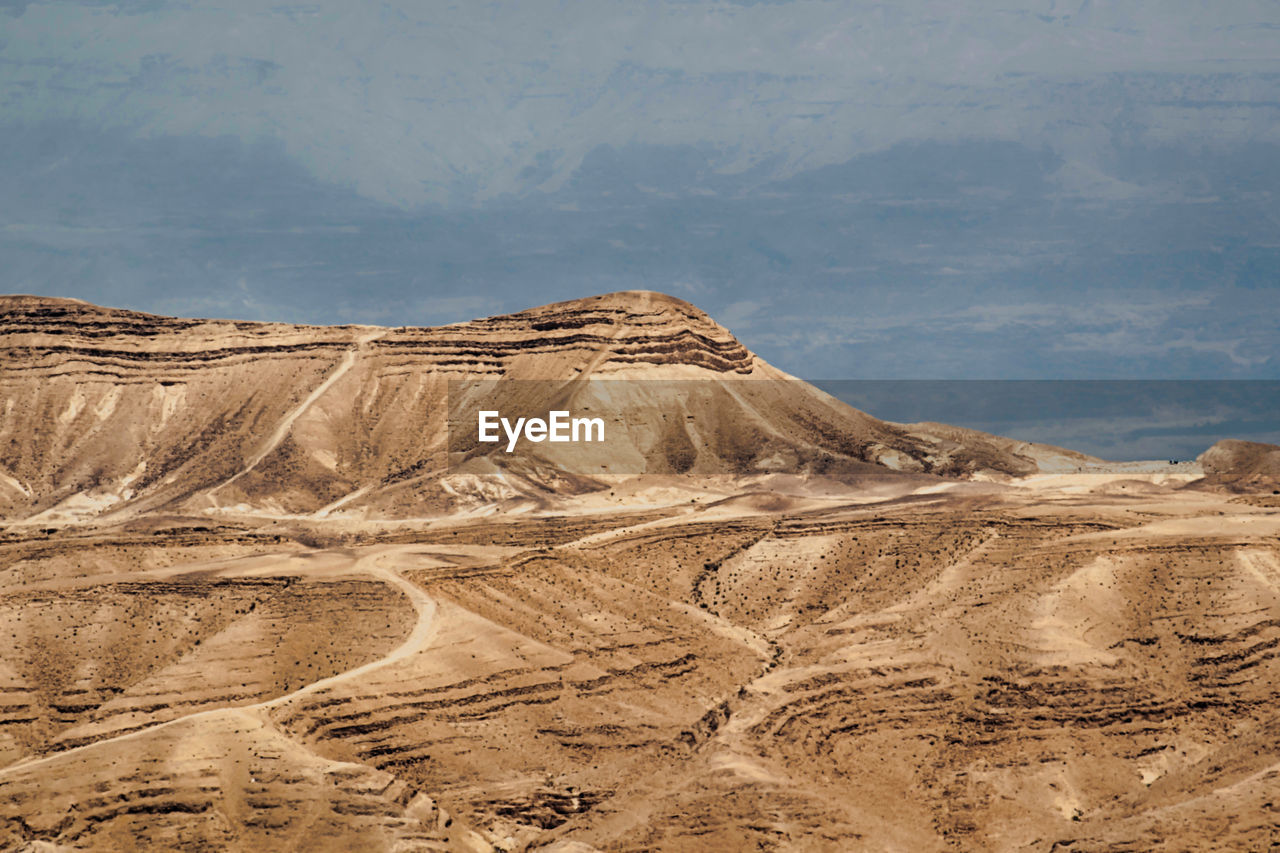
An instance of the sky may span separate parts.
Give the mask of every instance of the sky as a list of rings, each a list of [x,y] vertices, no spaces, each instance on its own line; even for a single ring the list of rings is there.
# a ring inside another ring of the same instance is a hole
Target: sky
[[[673,293],[703,308],[765,359],[799,377],[845,379],[1280,379],[1280,3],[901,0],[890,2],[611,0],[448,3],[0,0],[0,292],[56,295],[165,314],[324,323],[436,325],[609,291],[640,288]]]

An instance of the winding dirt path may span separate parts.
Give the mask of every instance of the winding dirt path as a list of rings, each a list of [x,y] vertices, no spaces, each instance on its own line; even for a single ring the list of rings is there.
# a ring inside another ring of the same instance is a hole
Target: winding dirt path
[[[402,644],[383,657],[360,666],[306,685],[289,694],[248,707],[258,709],[269,709],[355,679],[399,662],[425,649],[435,635],[436,603],[420,588],[397,573],[379,564],[380,558],[390,553],[409,550],[417,546],[396,546],[382,549],[356,559],[353,569],[380,579],[402,591],[417,611],[418,618],[413,629]]]
[[[1262,584],[1274,592],[1280,592],[1280,561],[1274,553],[1259,549],[1252,548],[1236,550],[1235,556],[1242,567],[1258,580]]]
[[[305,399],[284,415],[264,444],[248,459],[239,471],[223,482],[207,491],[210,497],[220,490],[232,484],[251,471],[269,454],[276,449],[292,429],[297,420],[344,375],[353,367],[365,344],[385,335],[389,330],[379,329],[358,336],[337,366]]]
[[[361,573],[378,579],[402,591],[417,612],[417,621],[404,642],[384,656],[347,671],[308,684],[290,693],[254,704],[226,706],[208,709],[36,758],[23,759],[0,769],[0,776],[39,767],[91,749],[139,738],[170,727],[227,714],[254,715],[267,722],[266,712],[296,699],[322,691],[399,662],[425,649],[435,636],[436,603],[423,590],[394,571],[380,564],[383,556],[417,548],[417,546],[383,546],[372,552],[358,556],[342,574]],[[271,572],[250,572],[252,576]]]

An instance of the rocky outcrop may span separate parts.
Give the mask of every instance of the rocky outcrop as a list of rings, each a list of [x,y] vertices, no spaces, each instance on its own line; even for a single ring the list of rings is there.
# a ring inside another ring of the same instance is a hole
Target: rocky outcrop
[[[1280,446],[1263,443],[1229,439],[1217,442],[1197,458],[1204,470],[1206,484],[1223,487],[1233,491],[1270,491],[1280,488]]]

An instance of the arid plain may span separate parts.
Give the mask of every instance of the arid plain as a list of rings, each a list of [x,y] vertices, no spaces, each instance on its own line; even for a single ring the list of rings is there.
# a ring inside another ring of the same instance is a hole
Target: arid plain
[[[890,425],[774,370],[694,306],[657,294],[630,291],[441,328],[310,327],[164,318],[56,299],[0,296],[0,850],[549,850],[1094,851],[1269,850],[1280,841],[1280,449],[1225,441],[1195,463],[1113,465],[1067,451],[936,424]],[[550,382],[571,405],[597,404],[591,380],[636,380],[632,396],[613,395],[610,428],[625,439],[627,468],[586,476],[550,451],[511,456],[447,440],[448,382],[474,378]],[[704,380],[707,394],[665,393]]]

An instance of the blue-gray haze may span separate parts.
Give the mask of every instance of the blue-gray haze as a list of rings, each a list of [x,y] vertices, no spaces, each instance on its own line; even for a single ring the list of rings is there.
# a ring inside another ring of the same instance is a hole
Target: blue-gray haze
[[[610,290],[649,287],[699,304],[767,359],[796,375],[847,378],[1280,378],[1280,2],[900,0],[891,3],[644,0],[374,3],[122,0],[0,1],[0,291],[63,295],[161,313],[326,323],[437,324]]]

